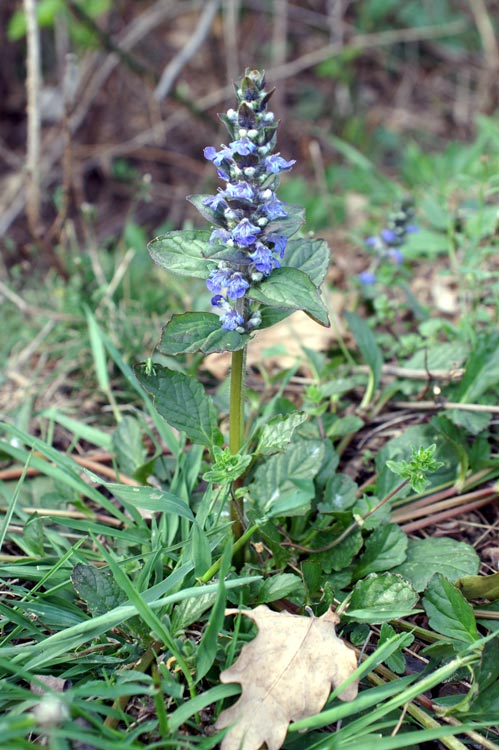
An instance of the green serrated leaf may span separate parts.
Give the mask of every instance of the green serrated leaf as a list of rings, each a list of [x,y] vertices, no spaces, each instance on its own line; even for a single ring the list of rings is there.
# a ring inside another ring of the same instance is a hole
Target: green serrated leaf
[[[153,261],[168,271],[181,275],[206,279],[211,271],[218,266],[215,262],[204,257],[203,252],[209,248],[209,242],[210,232],[199,230],[179,230],[169,232],[154,239],[148,245],[148,249]]]
[[[168,355],[176,355],[184,353],[202,352],[206,354],[210,353],[240,350],[246,345],[250,335],[222,329],[219,316],[213,313],[189,312],[180,315],[174,314],[170,320],[163,329],[161,340],[158,348],[161,353]]]
[[[375,624],[384,622],[413,613],[413,609],[418,600],[418,594],[411,585],[399,575],[390,572],[381,574],[374,573],[357,583],[353,590],[348,609],[348,618],[357,621]]]
[[[212,400],[205,392],[203,387],[197,380],[182,373],[174,371],[155,365],[151,372],[146,373],[144,366],[136,368],[135,372],[139,381],[153,398],[157,411],[170,425],[185,433],[192,442],[202,444],[211,448],[215,445],[221,445],[223,439],[217,425],[217,414]]]
[[[380,380],[383,360],[381,351],[375,339],[374,335],[366,321],[351,312],[346,312],[345,316],[363,358],[371,370],[374,382],[373,391],[378,387]]]
[[[255,452],[262,455],[270,455],[274,453],[283,451],[291,441],[294,432],[297,427],[307,420],[307,414],[300,412],[295,412],[288,415],[278,415],[270,420],[270,422],[264,426]]]
[[[77,564],[72,571],[71,578],[74,587],[78,595],[87,605],[93,616],[103,615],[123,603],[126,599],[126,595],[117,584],[109,571],[101,570],[91,565]]]
[[[466,600],[461,592],[442,574],[437,573],[432,578],[425,592],[422,602],[428,616],[431,627],[437,632],[453,640],[464,641],[473,644],[479,637],[472,607]]]
[[[319,288],[325,277],[328,269],[330,258],[330,251],[327,242],[321,239],[312,239],[305,238],[290,240],[287,244],[283,264],[287,267],[291,267],[299,270],[307,274],[315,286]]]
[[[341,542],[330,549],[313,557],[319,560],[325,573],[337,572],[342,571],[349,566],[354,558],[362,547],[363,543],[362,534],[358,528],[350,532]],[[317,538],[316,547],[323,546],[332,540],[325,541],[325,533]],[[337,529],[337,535],[343,532],[345,527]],[[349,572],[349,581],[352,575]]]
[[[270,327],[280,322],[290,316],[294,311],[286,308],[271,307],[265,306],[260,308],[261,316],[261,323],[259,327],[259,330]]]
[[[404,532],[395,524],[388,524],[375,530],[367,540],[365,544],[365,550],[360,559],[353,572],[353,579],[357,580],[371,573],[385,571],[395,567],[400,564],[405,560],[408,543],[408,538]]]
[[[423,591],[434,574],[439,572],[452,582],[465,575],[475,575],[479,568],[479,557],[471,545],[448,538],[410,539],[407,550],[407,556],[405,562],[398,566],[395,571],[411,582],[417,591]]]
[[[319,294],[318,290],[307,274],[295,268],[283,267],[274,270],[270,276],[252,289],[250,294],[251,298],[268,305],[280,307],[286,307],[293,310],[302,310],[316,321],[327,327],[330,325],[327,310]]]
[[[355,504],[357,496],[358,486],[350,476],[339,473],[331,477],[327,482],[325,487],[323,500],[318,505],[318,509],[320,513],[336,513],[344,511],[350,508]]]
[[[120,468],[125,474],[132,475],[145,461],[147,454],[143,442],[142,430],[138,420],[128,414],[122,418],[112,436],[112,444],[117,456],[118,464]]]
[[[287,451],[270,457],[259,467],[254,480],[249,488],[251,496],[257,503],[262,512],[268,516],[291,515],[301,514],[309,505],[315,494],[315,489],[313,479],[321,467],[325,448],[320,440],[300,440],[290,445]]]

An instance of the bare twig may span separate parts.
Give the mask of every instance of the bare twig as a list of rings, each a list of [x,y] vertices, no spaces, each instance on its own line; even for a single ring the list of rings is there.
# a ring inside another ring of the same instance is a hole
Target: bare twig
[[[272,47],[271,58],[272,66],[275,67],[285,64],[287,53],[288,12],[288,0],[274,0]],[[274,106],[279,116],[284,117],[285,87],[281,84],[274,95]]]
[[[223,9],[224,33],[224,37],[226,56],[226,72],[228,81],[235,81],[242,72],[239,68],[238,43],[238,24],[240,9],[240,0],[224,0]]]
[[[453,402],[447,402],[423,401],[419,402],[403,401],[392,402],[392,407],[396,409],[409,409],[427,411],[435,411],[449,409],[456,409],[464,411],[468,411],[478,413],[484,413],[499,414],[499,406]]]
[[[41,125],[39,99],[41,82],[40,61],[40,46],[36,4],[35,0],[24,0],[27,30],[27,118],[28,122],[26,167],[27,177],[27,214],[30,230],[33,236],[36,236],[39,222],[41,197],[40,186],[40,163]]]
[[[179,52],[167,66],[163,72],[154,92],[154,96],[157,101],[163,100],[169,93],[182,69],[198,50],[206,38],[208,34],[216,14],[220,6],[221,0],[210,0],[205,5],[196,28],[189,41]]]

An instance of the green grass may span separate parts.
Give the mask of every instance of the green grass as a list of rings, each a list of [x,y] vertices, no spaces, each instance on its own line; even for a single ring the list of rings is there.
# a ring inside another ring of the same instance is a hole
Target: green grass
[[[379,230],[394,198],[410,191],[414,195],[420,232],[408,238],[403,266],[384,265],[374,289],[362,288],[353,274],[346,282],[355,315],[349,317],[351,337],[321,354],[304,348],[305,379],[294,368],[265,372],[251,383],[247,407],[245,499],[248,527],[242,564],[234,566],[230,527],[226,457],[219,452],[215,485],[208,451],[168,425],[135,375],[134,365],[151,355],[167,311],[205,309],[209,298],[203,287],[174,283],[151,264],[141,245],[145,237],[131,224],[113,252],[99,251],[93,267],[83,252],[67,283],[49,273],[41,286],[32,280],[17,290],[31,309],[26,317],[13,303],[5,302],[3,383],[11,389],[0,437],[1,471],[0,498],[0,734],[4,747],[64,749],[84,745],[99,748],[216,748],[222,735],[210,731],[216,716],[240,690],[238,685],[220,685],[219,676],[254,633],[243,618],[224,618],[224,608],[265,604],[321,614],[332,604],[342,613],[340,635],[365,652],[357,673],[361,679],[359,697],[343,704],[333,694],[319,715],[291,724],[284,748],[444,748],[499,747],[497,603],[468,602],[454,583],[462,576],[493,572],[473,549],[491,531],[489,511],[460,523],[466,541],[430,535],[437,513],[459,518],[462,494],[475,492],[470,502],[493,502],[499,473],[496,396],[499,379],[497,232],[499,153],[495,119],[481,118],[475,142],[430,157],[413,144],[401,152],[401,185],[391,182],[359,152],[336,143],[344,161],[326,175],[338,216],[346,215],[339,184],[376,197],[365,225],[351,234],[360,247],[365,236]],[[198,374],[213,400],[221,430],[226,437],[227,394],[191,355],[178,360],[155,353],[150,366],[168,365],[180,373]],[[415,449],[433,446],[439,464],[416,494],[390,470],[388,462],[410,461]],[[453,279],[455,312],[440,312],[411,285],[418,273]],[[310,200],[300,180],[288,181],[290,201]],[[422,672],[405,672],[417,649]],[[136,255],[123,266],[130,243]],[[318,227],[326,219],[313,211]]]

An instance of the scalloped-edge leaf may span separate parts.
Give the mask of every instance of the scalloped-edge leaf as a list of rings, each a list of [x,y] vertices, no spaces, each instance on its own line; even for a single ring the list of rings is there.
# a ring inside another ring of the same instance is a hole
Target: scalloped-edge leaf
[[[321,298],[318,290],[307,274],[297,269],[289,267],[281,267],[273,271],[271,275],[255,287],[250,290],[249,295],[255,300],[271,306],[284,307],[294,310],[302,310],[314,320],[326,327],[330,325],[326,306]]]
[[[229,331],[221,328],[220,319],[215,313],[189,312],[180,315],[174,314],[163,329],[161,340],[158,346],[160,352],[167,355],[177,355],[183,353],[202,352],[206,354],[227,351],[236,351],[242,349],[250,338],[249,334],[241,334],[236,331]]]
[[[287,216],[270,222],[268,225],[268,231],[288,238],[295,234],[303,223],[305,222],[305,210],[300,206],[286,204],[286,208]]]
[[[465,575],[477,575],[479,568],[479,558],[473,547],[469,544],[444,537],[438,538],[410,539],[408,544],[406,560],[392,571],[409,580],[417,591],[423,591],[434,574],[441,573],[452,582]]]
[[[144,365],[135,368],[136,376],[145,389],[153,398],[158,413],[173,427],[186,433],[187,437],[193,442],[205,445],[212,449],[214,445],[222,445],[223,438],[217,425],[217,414],[212,399],[206,394],[202,385],[196,379],[185,374],[155,365],[150,372],[146,372]]]
[[[425,592],[422,602],[428,616],[431,627],[437,632],[452,639],[469,643],[473,643],[479,638],[472,606],[467,601],[461,592],[442,574],[437,573],[431,580]]]
[[[209,246],[210,231],[200,230],[179,230],[169,232],[154,239],[148,244],[148,250],[154,262],[168,271],[181,275],[203,279],[207,278],[211,271],[217,267],[216,263],[203,256]]]
[[[288,242],[286,247],[283,266],[295,268],[302,271],[307,274],[315,285],[319,287],[326,275],[328,269],[330,258],[330,250],[326,241],[322,239],[297,238]]]

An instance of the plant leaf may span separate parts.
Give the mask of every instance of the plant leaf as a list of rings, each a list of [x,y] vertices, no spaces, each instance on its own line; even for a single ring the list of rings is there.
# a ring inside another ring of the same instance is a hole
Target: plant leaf
[[[295,429],[307,420],[307,414],[300,412],[294,412],[287,415],[278,415],[272,419],[264,426],[255,452],[264,455],[268,455],[284,450],[291,440]]]
[[[281,267],[273,271],[271,275],[250,291],[251,298],[271,306],[284,307],[295,310],[302,310],[319,323],[327,327],[329,326],[328,312],[319,294],[318,290],[307,274],[297,269],[288,267]]]
[[[286,612],[276,613],[262,605],[253,610],[240,612],[257,624],[258,633],[255,639],[243,647],[238,659],[232,666],[221,673],[220,678],[223,683],[239,682],[242,686],[242,695],[235,704],[221,713],[215,725],[216,729],[230,727],[221,744],[221,750],[258,750],[265,742],[269,750],[278,750],[284,742],[289,723],[318,713],[324,705],[332,687],[338,687],[355,671],[357,664],[355,653],[335,634],[335,626],[340,620],[330,609],[319,619],[293,615]],[[356,697],[358,689],[357,682],[353,682],[339,694],[340,700],[349,701]],[[227,610],[228,615],[239,610]]]
[[[163,329],[161,340],[158,346],[159,351],[167,355],[177,355],[181,353],[203,352],[207,354],[211,353],[229,351],[236,351],[243,348],[249,339],[249,335],[222,329],[219,316],[213,313],[192,312],[181,314],[174,314]]]
[[[217,267],[216,262],[206,259],[202,254],[209,246],[210,231],[198,230],[180,230],[169,232],[154,239],[148,245],[148,249],[153,261],[168,271],[181,275],[206,279],[211,271]]]
[[[104,615],[114,608],[120,605],[126,600],[126,596],[114,579],[113,575],[109,571],[101,570],[91,565],[77,564],[73,569],[71,576],[72,583],[77,593],[80,597],[87,605],[92,615],[96,616]]]
[[[171,426],[186,433],[190,440],[212,448],[214,444],[220,445],[223,439],[217,425],[217,414],[212,400],[205,392],[202,385],[197,380],[182,373],[155,365],[152,371],[147,373],[144,366],[136,368],[136,374],[139,381],[153,398],[157,411]]]
[[[455,583],[457,587],[467,599],[475,599],[484,598],[490,601],[494,601],[499,599],[499,573],[495,573],[490,575],[464,576],[458,579]]]
[[[373,573],[356,584],[351,595],[347,617],[360,622],[367,622],[371,625],[384,622],[414,613],[414,607],[418,599],[418,595],[412,586],[401,576],[392,572],[380,574]]]
[[[365,549],[358,563],[354,569],[353,575],[354,581],[362,578],[371,573],[385,571],[395,567],[400,564],[405,560],[408,543],[408,538],[404,532],[395,524],[390,524],[377,528],[367,540],[365,545]]]
[[[146,510],[155,512],[170,513],[177,515],[192,521],[194,518],[192,512],[184,500],[177,496],[169,492],[154,487],[146,486],[135,486],[113,483],[106,483],[105,486],[114,496],[120,499],[123,503],[132,505],[140,510]]]
[[[398,573],[411,582],[415,589],[420,592],[424,590],[434,574],[439,572],[452,582],[465,575],[474,575],[478,573],[479,565],[479,558],[472,546],[462,542],[458,542],[452,539],[443,537],[436,539],[410,539],[408,544],[406,561],[392,571]]]
[[[378,387],[380,380],[383,361],[381,351],[367,322],[351,312],[346,312],[345,316],[363,358],[371,370],[374,381],[374,391]]]
[[[474,615],[472,607],[466,600],[461,592],[446,578],[438,572],[431,580],[426,590],[422,601],[432,628],[437,632],[454,640],[472,643],[479,638]]]
[[[319,287],[326,275],[328,269],[330,258],[330,251],[326,241],[321,239],[310,239],[304,238],[291,240],[287,244],[283,264],[287,267],[295,268],[307,274],[317,288]]]

